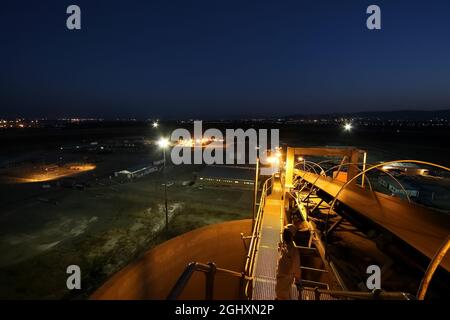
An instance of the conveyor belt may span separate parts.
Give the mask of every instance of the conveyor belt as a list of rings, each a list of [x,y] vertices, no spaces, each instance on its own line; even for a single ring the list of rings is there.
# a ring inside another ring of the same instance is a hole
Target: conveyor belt
[[[443,213],[436,212],[416,204],[407,202],[400,199],[366,189],[361,188],[357,186],[346,187],[339,195],[337,200],[341,203],[385,229],[417,250],[427,257],[432,259],[436,252],[450,233],[450,216]],[[315,183],[316,187],[330,195],[334,198],[345,183],[335,180],[312,173],[296,169],[295,173],[309,183]],[[441,266],[450,272],[450,257],[448,254],[442,261]]]

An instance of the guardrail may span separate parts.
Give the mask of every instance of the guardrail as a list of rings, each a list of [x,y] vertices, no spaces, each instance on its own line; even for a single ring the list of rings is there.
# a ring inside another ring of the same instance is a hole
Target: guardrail
[[[273,175],[264,182],[257,214],[253,226],[251,239],[245,265],[244,272],[240,273],[226,269],[219,268],[212,262],[206,264],[195,262],[190,262],[186,268],[180,276],[167,297],[167,300],[176,300],[182,293],[189,282],[192,276],[196,272],[200,272],[204,273],[206,277],[205,282],[205,299],[209,300],[213,299],[214,285],[214,281],[216,273],[224,273],[239,278],[243,281],[247,280],[244,292],[246,298],[249,298],[248,291],[248,285],[253,278],[255,258],[260,237],[261,225],[265,201],[269,191],[271,190],[273,181]]]
[[[257,214],[255,220],[250,243],[248,251],[245,265],[244,270],[244,274],[252,280],[254,276],[254,270],[255,260],[256,254],[258,250],[258,246],[260,238],[261,227],[264,207],[266,199],[268,193],[271,189],[273,184],[273,175],[264,182]],[[248,287],[249,283],[247,283],[244,292],[245,296],[249,299]]]
[[[408,293],[402,292],[387,292],[380,290],[375,290],[371,292],[346,291],[338,291],[330,290],[314,289],[316,300],[320,300],[320,294],[326,294],[338,299],[366,300],[416,300],[416,297]]]
[[[216,267],[215,263],[209,262],[211,263],[206,264],[195,262],[190,262],[186,268],[180,276],[167,297],[167,300],[176,300],[182,293],[189,282],[192,276],[196,272],[201,272],[205,274],[205,300],[212,300],[214,295],[214,287],[215,277],[217,273],[221,273],[229,275],[244,280],[250,280],[245,274],[230,270]]]

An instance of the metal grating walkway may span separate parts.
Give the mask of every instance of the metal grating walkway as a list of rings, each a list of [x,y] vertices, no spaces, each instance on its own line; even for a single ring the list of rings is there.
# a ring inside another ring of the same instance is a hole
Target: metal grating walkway
[[[253,277],[253,283],[252,300],[273,300],[276,296],[275,292],[277,263],[278,257],[278,246],[280,239],[285,214],[284,209],[284,201],[282,188],[280,182],[274,182],[273,190],[271,195],[267,196],[263,210],[260,237],[255,257],[255,267]],[[301,294],[299,298],[299,291],[293,283],[291,290],[291,299],[296,300],[335,300],[332,296],[326,293],[316,293],[313,287],[302,287]]]
[[[261,228],[261,235],[257,250],[255,261],[255,272],[254,274],[252,300],[271,300],[275,299],[276,270],[277,266],[278,246],[280,239],[280,235],[284,213],[284,204],[282,187],[279,181],[275,181],[271,195],[267,196],[263,210],[263,214]],[[298,295],[297,290],[293,285],[293,292],[292,297],[296,300]]]

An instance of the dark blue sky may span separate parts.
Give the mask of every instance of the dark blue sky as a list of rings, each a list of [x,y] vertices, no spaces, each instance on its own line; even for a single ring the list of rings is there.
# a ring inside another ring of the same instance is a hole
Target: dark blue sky
[[[0,116],[99,116],[107,118],[122,117],[215,117],[245,115],[279,115],[377,110],[420,109],[430,110],[450,108],[450,1],[364,0],[327,1],[309,0],[282,1],[206,0],[116,1],[112,0],[32,1],[1,1],[0,8],[0,33],[1,37],[0,64]],[[80,5],[82,12],[82,31],[69,31],[66,27],[66,7],[71,4]],[[382,12],[382,30],[370,31],[366,28],[366,7],[371,4],[380,5]]]

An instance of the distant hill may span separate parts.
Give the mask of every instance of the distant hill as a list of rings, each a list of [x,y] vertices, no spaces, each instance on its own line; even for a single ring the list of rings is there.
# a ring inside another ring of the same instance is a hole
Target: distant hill
[[[422,120],[441,119],[445,119],[450,120],[450,109],[445,110],[428,111],[418,110],[409,110],[387,111],[370,111],[366,112],[344,113],[317,114],[303,115],[294,115],[285,117],[291,119],[302,119],[325,118],[335,118],[339,117],[348,118],[358,118],[358,117],[371,119],[392,120]]]

